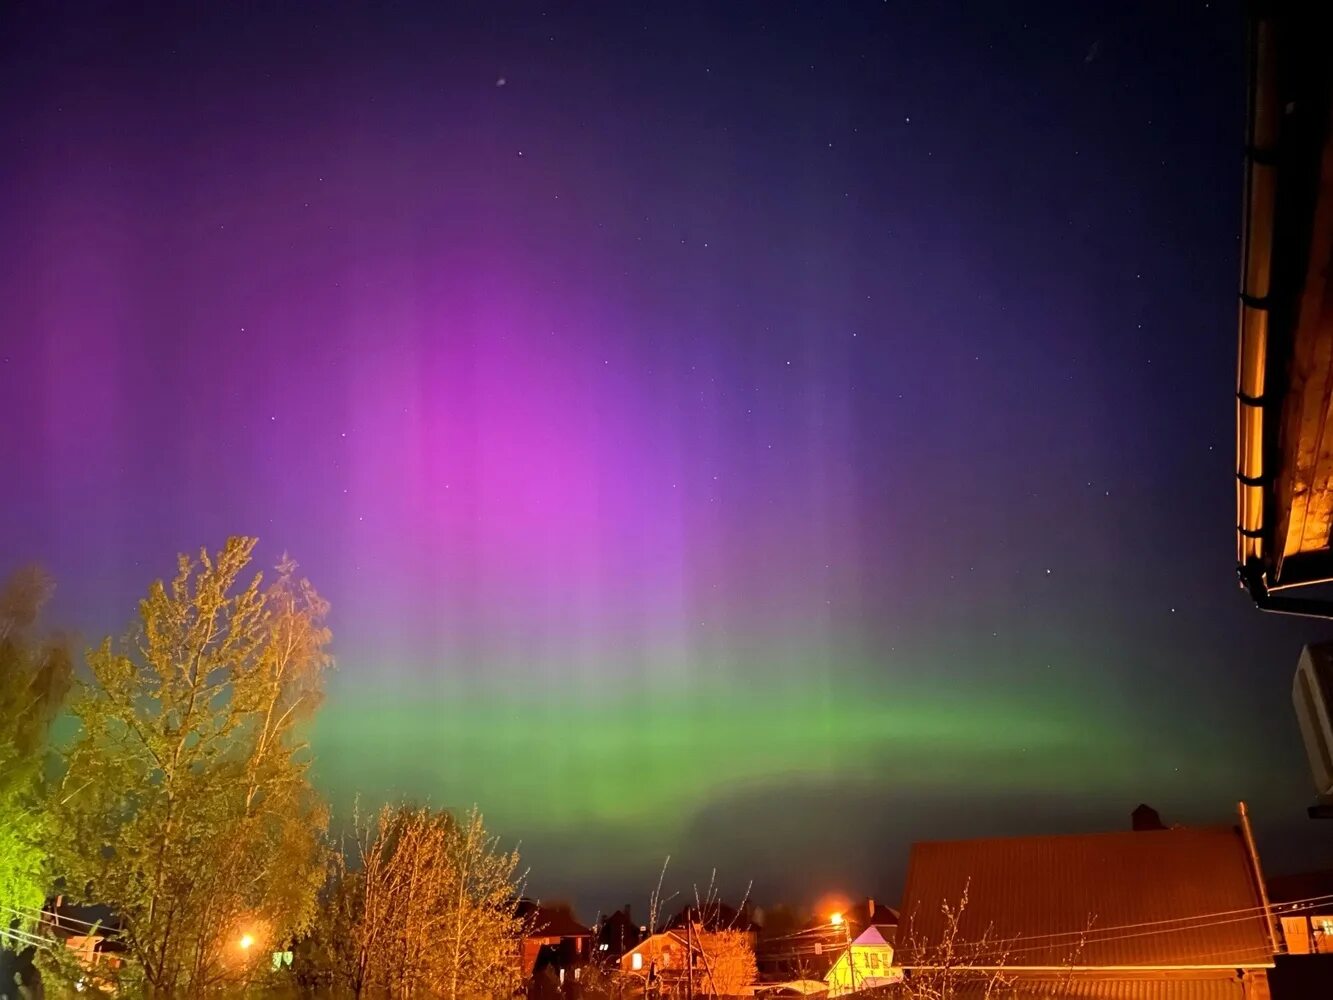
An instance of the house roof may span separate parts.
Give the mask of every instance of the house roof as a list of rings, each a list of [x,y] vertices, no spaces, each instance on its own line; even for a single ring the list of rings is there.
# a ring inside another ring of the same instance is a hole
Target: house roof
[[[851,943],[855,946],[877,947],[882,946],[893,946],[896,932],[896,925],[890,924],[874,924],[862,931]]]
[[[699,906],[686,906],[674,915],[666,926],[672,929],[683,928],[692,916],[696,926],[708,931],[729,930],[739,930],[749,932],[758,932],[758,927],[751,922],[744,910],[738,910],[722,901],[715,901]]]
[[[528,900],[522,900],[517,907],[517,915],[528,920],[526,936],[530,938],[539,937],[557,937],[566,938],[591,937],[593,932],[575,919],[571,911],[565,907],[546,907]]]
[[[1249,856],[1240,835],[1231,828],[1178,828],[1167,830],[916,843],[911,851],[897,952],[898,961],[907,968],[938,965],[940,944],[947,939],[944,906],[956,907],[966,897],[954,939],[965,965],[979,968],[1003,963],[1007,968],[1155,969],[1189,967],[1271,967],[1273,948]]]
[[[897,911],[881,902],[869,899],[864,899],[842,911],[843,919],[855,928],[861,928],[871,924],[891,925],[898,923],[898,915]]]

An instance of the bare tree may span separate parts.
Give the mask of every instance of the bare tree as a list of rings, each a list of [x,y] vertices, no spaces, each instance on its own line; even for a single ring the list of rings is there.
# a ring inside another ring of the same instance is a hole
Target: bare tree
[[[965,989],[969,995],[989,1000],[1010,984],[1004,973],[1009,945],[996,936],[992,925],[988,925],[978,940],[966,941],[960,935],[961,920],[968,907],[970,880],[964,887],[957,903],[942,902],[943,929],[938,941],[925,941],[915,936],[913,919],[906,950],[913,964],[902,984],[902,995],[909,1000],[953,1000]]]
[[[987,925],[979,938],[965,941],[960,934],[961,921],[969,902],[970,882],[965,885],[957,904],[942,903],[943,927],[939,941],[923,941],[910,932],[905,950],[913,966],[897,995],[906,1000],[954,1000],[958,996],[979,997],[983,1000],[999,1000],[1016,983],[1015,975],[1007,972],[1013,954],[1022,952],[1022,936],[1004,938],[996,934],[993,925]],[[1091,916],[1071,948],[1058,981],[1032,984],[1025,996],[1047,996],[1054,1000],[1070,996],[1078,962],[1096,918]]]
[[[521,891],[517,852],[500,850],[497,840],[486,832],[481,815],[475,809],[459,819],[447,812],[418,807],[383,807],[372,830],[356,822],[352,858],[343,857],[333,865],[327,897],[340,931],[335,935],[318,932],[307,947],[313,964],[323,964],[317,983],[345,988],[358,996],[477,998],[510,995],[519,983],[519,946],[525,925],[514,909]]]

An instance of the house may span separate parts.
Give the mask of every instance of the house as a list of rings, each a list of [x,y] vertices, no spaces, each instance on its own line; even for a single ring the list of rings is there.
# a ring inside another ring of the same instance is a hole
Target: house
[[[1269,899],[1278,922],[1287,955],[1333,954],[1333,870],[1301,874],[1270,877],[1268,881]]]
[[[958,1000],[986,995],[987,987],[1002,984],[990,997],[1076,996],[1084,1000],[1268,1000],[1267,971],[1273,967],[1277,933],[1265,906],[1262,876],[1242,806],[1241,827],[1149,829],[1087,835],[1041,836],[918,843],[911,850],[896,957],[908,981],[947,982]]]
[[[620,972],[642,979],[644,990],[667,994],[686,992],[692,980],[696,993],[721,996],[749,995],[755,988],[756,966],[751,933],[728,927],[709,931],[697,924],[683,929],[670,929],[649,936],[620,958]]]
[[[623,908],[612,913],[603,919],[598,926],[594,946],[596,959],[617,960],[641,941],[645,932],[633,921],[630,905],[626,904]]]
[[[872,897],[866,897],[861,902],[838,911],[838,924],[832,924],[829,913],[812,920],[780,921],[773,925],[765,921],[756,948],[756,956],[762,979],[768,982],[820,981],[822,989],[828,989],[824,979],[837,959],[845,952],[849,938],[855,938],[872,925],[880,925],[880,936],[892,941],[898,920],[897,911],[878,902]],[[861,967],[857,964],[858,981]]]
[[[519,901],[515,911],[526,923],[521,945],[521,970],[524,980],[550,967],[555,975],[562,983],[566,975],[586,964],[590,956],[592,931],[577,921],[569,907],[561,905],[542,905],[535,901],[524,899]]]
[[[902,981],[902,970],[893,967],[894,944],[897,929],[896,924],[871,924],[841,949],[824,978],[829,997],[837,997],[863,990],[881,988]]]
[[[620,970],[643,978],[646,983],[651,982],[670,989],[688,979],[691,968],[702,974],[699,944],[690,942],[685,931],[668,930],[648,936],[621,956],[619,963]]]
[[[84,966],[90,970],[101,965],[115,970],[122,964],[125,947],[119,940],[120,924],[109,908],[104,906],[84,906],[67,903],[63,896],[58,896],[42,910],[40,925],[43,933],[62,942],[79,956]]]

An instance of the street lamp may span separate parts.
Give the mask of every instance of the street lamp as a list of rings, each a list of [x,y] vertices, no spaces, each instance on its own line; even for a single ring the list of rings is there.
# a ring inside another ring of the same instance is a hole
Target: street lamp
[[[244,933],[239,940],[239,946],[243,951],[247,951],[255,944],[253,936],[248,933]]]

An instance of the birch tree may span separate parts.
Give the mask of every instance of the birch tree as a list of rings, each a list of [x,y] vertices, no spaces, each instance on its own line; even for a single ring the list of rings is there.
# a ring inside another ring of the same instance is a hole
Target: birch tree
[[[59,858],[71,893],[115,909],[132,962],[126,965],[128,984],[154,996],[194,996],[247,981],[268,964],[270,954],[311,924],[322,875],[326,813],[308,781],[310,757],[301,729],[319,702],[323,674],[330,665],[327,605],[285,556],[274,584],[265,590],[258,574],[243,582],[256,540],[232,537],[217,555],[181,556],[171,583],[154,582],[125,641],[106,639],[87,655],[91,677],[71,704],[81,728],[70,749],[55,812],[64,833]]]

